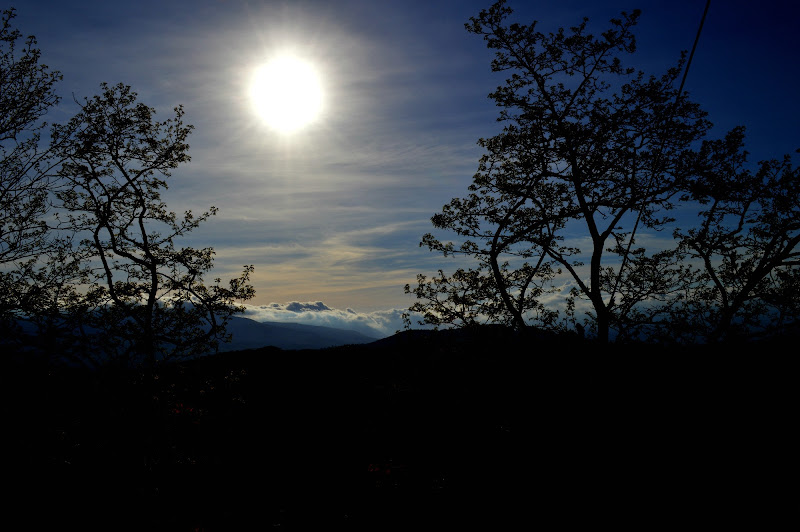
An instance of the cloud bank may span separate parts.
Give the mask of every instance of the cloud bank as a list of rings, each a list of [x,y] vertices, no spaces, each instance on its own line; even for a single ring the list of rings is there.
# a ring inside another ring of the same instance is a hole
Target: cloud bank
[[[263,322],[280,322],[297,323],[353,330],[377,339],[390,336],[403,329],[402,315],[405,309],[397,309],[381,310],[365,313],[356,311],[350,308],[342,309],[333,308],[320,301],[312,302],[291,301],[286,303],[271,303],[267,305],[245,305],[244,317]]]

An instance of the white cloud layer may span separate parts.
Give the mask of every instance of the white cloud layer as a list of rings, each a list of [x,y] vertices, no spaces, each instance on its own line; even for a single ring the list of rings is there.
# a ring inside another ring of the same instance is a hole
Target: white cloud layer
[[[320,301],[312,302],[303,302],[294,301],[285,303],[271,303],[267,305],[247,305],[243,316],[260,322],[288,322],[353,330],[372,337],[379,338],[388,337],[403,329],[402,315],[405,309],[397,309],[381,310],[365,313],[356,311],[350,308],[342,309],[333,308]]]

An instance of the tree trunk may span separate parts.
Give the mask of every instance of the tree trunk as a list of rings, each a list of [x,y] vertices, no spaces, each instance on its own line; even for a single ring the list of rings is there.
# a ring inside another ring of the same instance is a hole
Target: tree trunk
[[[604,240],[597,236],[593,236],[594,244],[594,249],[591,260],[590,269],[590,298],[596,313],[596,320],[598,340],[601,344],[607,344],[609,340],[610,316],[609,310],[603,300],[601,288],[601,275],[603,246]]]
[[[606,344],[609,342],[610,318],[608,310],[601,300],[599,306],[596,303],[595,308],[597,316],[597,329],[598,341],[602,344]]]

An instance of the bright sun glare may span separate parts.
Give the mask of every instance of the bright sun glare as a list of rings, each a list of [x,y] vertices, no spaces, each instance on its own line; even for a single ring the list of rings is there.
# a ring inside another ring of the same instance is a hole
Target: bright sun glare
[[[283,133],[291,133],[304,127],[316,119],[322,107],[322,90],[318,76],[312,65],[300,59],[290,56],[282,56],[267,63],[256,71],[251,86],[251,98],[258,114],[271,128]]]

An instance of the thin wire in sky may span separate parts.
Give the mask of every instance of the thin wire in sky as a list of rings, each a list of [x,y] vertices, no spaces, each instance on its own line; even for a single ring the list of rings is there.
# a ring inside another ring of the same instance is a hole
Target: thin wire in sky
[[[710,4],[710,0],[707,0],[703,15],[691,50],[678,92],[678,98],[682,94],[684,85],[687,77],[692,60],[694,54],[699,40]]]

